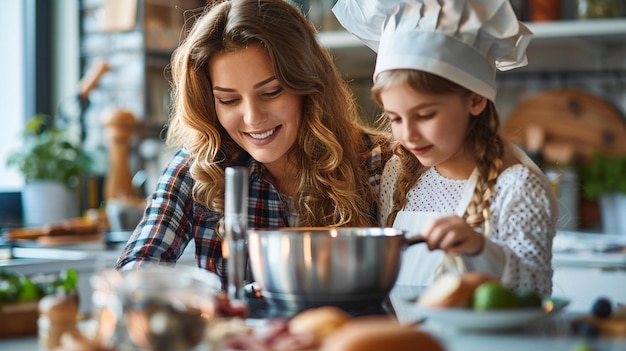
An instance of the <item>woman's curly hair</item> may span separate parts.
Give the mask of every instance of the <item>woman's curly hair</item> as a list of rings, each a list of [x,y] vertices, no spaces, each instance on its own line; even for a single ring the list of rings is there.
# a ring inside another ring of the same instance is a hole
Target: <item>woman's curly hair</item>
[[[194,200],[215,211],[224,212],[224,168],[247,154],[231,138],[219,122],[216,113],[208,64],[211,57],[217,53],[237,50],[253,44],[264,48],[270,59],[277,79],[283,87],[303,97],[302,119],[296,141],[287,154],[297,172],[297,192],[293,197],[301,226],[371,226],[376,219],[371,212],[371,206],[376,200],[369,179],[364,157],[368,150],[352,93],[347,84],[342,78],[327,50],[318,42],[315,29],[297,9],[283,0],[235,0],[214,2],[206,7],[173,55],[171,66],[174,105],[168,131],[168,144],[185,147],[190,152],[190,172],[195,181],[193,192]]]

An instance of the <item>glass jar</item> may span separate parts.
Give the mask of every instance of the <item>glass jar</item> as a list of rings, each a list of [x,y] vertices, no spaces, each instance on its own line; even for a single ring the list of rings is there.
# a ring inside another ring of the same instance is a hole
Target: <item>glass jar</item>
[[[97,327],[93,338],[96,344],[106,347],[113,347],[116,341],[115,334],[118,322],[121,318],[122,309],[121,304],[117,295],[123,283],[123,278],[119,271],[111,269],[106,269],[93,274],[90,278],[90,282],[92,289],[92,314]]]
[[[579,19],[602,18],[609,18],[620,17],[622,13],[621,0],[577,0],[577,16]]]
[[[171,267],[156,264],[144,267],[138,270],[123,271],[123,284],[116,289],[116,298],[122,310],[114,315],[119,318],[115,324],[115,346],[121,349],[127,348],[156,351],[189,350],[204,341],[206,328],[216,313],[214,299],[220,288],[220,281],[215,274],[200,270],[196,267],[184,266]]]

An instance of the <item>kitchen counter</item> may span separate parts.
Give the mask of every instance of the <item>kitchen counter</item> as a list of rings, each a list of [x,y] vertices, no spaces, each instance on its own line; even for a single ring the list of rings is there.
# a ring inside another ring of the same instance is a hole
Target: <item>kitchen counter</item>
[[[566,232],[558,232],[553,243],[553,263],[558,266],[578,266],[608,268],[626,268],[626,235],[594,233]]]
[[[619,249],[626,247],[626,235],[617,235],[560,231],[555,238],[553,248],[553,265],[555,270],[553,291],[554,295],[566,297],[572,301],[570,309],[576,311],[587,311],[595,299],[602,294],[625,304],[626,297],[623,292],[626,291],[626,251]],[[67,245],[46,248],[33,246],[12,248],[16,259],[8,260],[0,260],[0,268],[14,269],[26,274],[57,272],[65,268],[76,268],[79,274],[79,286],[82,296],[89,296],[91,289],[89,283],[90,275],[103,268],[112,268],[122,249],[122,243],[112,248],[104,243],[86,243],[75,245]],[[194,243],[190,242],[179,264],[195,265]],[[91,299],[81,299],[80,313],[89,313],[91,309]]]
[[[589,310],[596,299],[601,296],[605,296],[618,303],[626,303],[626,256],[626,235],[622,235],[595,233],[559,232],[555,238],[553,245],[553,265],[554,269],[553,284],[553,295],[566,297],[572,301],[568,309],[572,311],[585,312]]]
[[[30,245],[19,247],[13,247],[12,251],[13,259],[5,260],[0,260],[0,269],[9,269],[27,275],[57,273],[65,269],[72,268],[78,272],[78,286],[80,298],[79,314],[90,314],[92,309],[90,277],[95,273],[103,269],[110,269],[114,267],[123,247],[122,243],[112,247],[102,242],[95,242],[49,247],[41,247],[34,245]],[[191,241],[177,264],[195,266],[195,246]]]
[[[52,248],[30,247],[13,247],[13,259],[5,260],[0,260],[0,269],[6,269],[18,272],[29,276],[39,274],[57,274],[62,271],[70,268],[75,269],[78,274],[78,290],[80,298],[79,312],[83,314],[90,313],[92,304],[90,296],[91,296],[90,276],[95,272],[101,269],[113,267],[119,254],[118,250],[107,250],[102,242],[98,244],[80,245]]]
[[[496,332],[469,332],[426,320],[419,327],[437,338],[447,351],[468,351],[472,350],[489,351],[518,351],[539,350],[562,351],[574,351],[577,346],[583,342],[592,347],[594,351],[621,351],[626,350],[626,337],[620,338],[607,338],[585,339],[572,335],[570,327],[571,319],[580,315],[569,311],[566,307],[563,311],[553,314],[520,329]],[[395,312],[402,325],[413,321],[409,306],[409,296],[420,290],[419,288],[402,286],[392,291],[391,298]],[[0,339],[0,350],[5,351],[37,350],[37,340],[36,336],[7,339]],[[194,349],[208,351],[205,345],[201,345]],[[258,321],[252,324],[260,325]]]
[[[602,295],[612,296],[616,301],[624,303],[626,260],[620,254],[604,252],[615,242],[622,242],[625,238],[587,234],[583,235],[576,234],[560,233],[555,240],[554,264],[555,268],[555,282],[554,295],[565,297],[572,300],[565,310],[522,329],[493,333],[467,332],[426,320],[420,327],[433,334],[444,346],[447,351],[476,350],[486,351],[517,350],[538,350],[571,351],[583,341],[570,333],[570,320],[588,311],[593,300]],[[33,248],[15,248],[14,254],[20,258],[8,261],[0,261],[0,267],[12,267],[26,273],[37,273],[44,269],[56,271],[69,266],[79,269],[80,282],[86,285],[86,295],[90,291],[88,277],[99,268],[110,267],[118,257],[120,248],[108,250],[102,246],[91,245],[51,249]],[[392,292],[393,296],[400,297],[402,301],[394,303],[394,309],[400,321],[411,322],[410,310],[404,304],[409,303],[406,297],[410,295],[417,296],[419,287],[405,287]],[[38,350],[36,335],[9,339],[0,339],[0,350],[6,351]],[[611,339],[604,338],[586,341],[596,351],[626,351],[626,338]],[[188,248],[184,256],[193,264],[193,248]],[[607,291],[607,284],[613,286],[611,292]],[[89,312],[90,305],[81,307]],[[90,300],[81,298],[81,303]]]

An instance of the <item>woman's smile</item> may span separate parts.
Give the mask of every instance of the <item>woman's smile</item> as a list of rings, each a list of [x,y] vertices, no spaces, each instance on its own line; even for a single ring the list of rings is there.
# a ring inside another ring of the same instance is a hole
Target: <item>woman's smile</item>
[[[250,132],[243,132],[250,137],[252,143],[259,145],[265,145],[271,142],[277,137],[282,126],[278,126],[272,129]]]

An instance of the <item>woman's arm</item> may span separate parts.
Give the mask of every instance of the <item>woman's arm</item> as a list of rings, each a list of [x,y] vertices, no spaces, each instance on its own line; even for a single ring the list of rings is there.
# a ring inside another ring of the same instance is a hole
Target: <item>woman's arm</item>
[[[179,151],[171,160],[158,182],[156,190],[148,200],[144,215],[129,239],[116,265],[117,269],[133,268],[147,262],[175,263],[192,237],[192,229],[193,201],[191,195],[193,183],[188,173],[187,154],[183,151]]]

